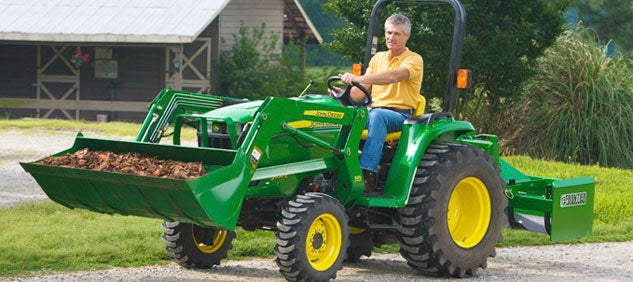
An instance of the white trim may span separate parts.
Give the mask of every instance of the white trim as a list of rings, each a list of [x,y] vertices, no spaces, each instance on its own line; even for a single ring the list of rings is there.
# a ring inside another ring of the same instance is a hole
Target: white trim
[[[48,42],[80,42],[85,45],[90,45],[87,43],[192,43],[196,36],[174,35],[154,35],[150,34],[144,35],[105,34],[59,34],[37,33],[12,33],[0,32],[0,41],[25,41]]]

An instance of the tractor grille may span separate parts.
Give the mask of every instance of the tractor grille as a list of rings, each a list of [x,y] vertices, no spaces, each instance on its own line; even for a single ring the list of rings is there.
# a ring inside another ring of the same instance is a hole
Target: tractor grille
[[[209,147],[216,148],[231,149],[235,149],[232,145],[231,138],[228,131],[229,129],[226,123],[220,122],[208,122],[207,132],[208,134],[208,141]],[[241,134],[242,128],[241,124],[236,124],[234,129],[236,133],[235,136],[239,136]],[[198,138],[198,145],[202,147],[202,135],[199,127],[197,132]]]

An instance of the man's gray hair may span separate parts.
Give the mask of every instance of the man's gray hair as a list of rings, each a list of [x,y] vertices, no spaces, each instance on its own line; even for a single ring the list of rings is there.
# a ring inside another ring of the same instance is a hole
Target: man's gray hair
[[[404,33],[406,34],[410,34],[411,30],[411,24],[409,19],[405,16],[401,14],[393,14],[385,21],[385,25],[386,24],[398,25],[402,27]]]

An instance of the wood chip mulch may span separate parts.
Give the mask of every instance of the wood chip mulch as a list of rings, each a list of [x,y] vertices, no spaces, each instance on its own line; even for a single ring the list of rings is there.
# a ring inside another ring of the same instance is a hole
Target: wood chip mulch
[[[201,162],[186,162],[170,160],[162,160],[155,157],[148,157],[136,152],[116,154],[110,151],[92,151],[85,148],[72,154],[68,154],[61,156],[48,156],[37,163],[39,164],[64,167],[88,169],[102,171],[124,173],[145,176],[188,180],[197,178],[206,173],[206,171]]]

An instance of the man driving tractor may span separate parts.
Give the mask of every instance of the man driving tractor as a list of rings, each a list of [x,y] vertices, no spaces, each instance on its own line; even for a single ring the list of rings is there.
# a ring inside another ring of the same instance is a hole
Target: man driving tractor
[[[378,165],[380,161],[386,134],[390,132],[401,130],[404,120],[410,117],[417,106],[420,99],[420,92],[423,74],[423,60],[421,56],[407,48],[406,44],[411,34],[411,24],[408,18],[400,14],[394,14],[385,21],[385,40],[387,51],[379,52],[373,56],[364,75],[359,76],[349,73],[340,75],[342,81],[349,85],[355,82],[359,83],[371,92],[372,101],[366,126],[368,133],[360,159],[360,163],[365,181],[365,189],[364,193],[370,195],[375,194],[377,183]],[[363,100],[366,96],[356,87],[350,94],[353,101]]]

